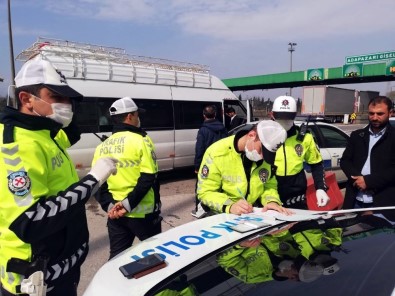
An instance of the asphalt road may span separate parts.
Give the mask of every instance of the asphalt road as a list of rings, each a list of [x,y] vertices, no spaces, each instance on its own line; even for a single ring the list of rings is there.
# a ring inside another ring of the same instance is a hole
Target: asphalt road
[[[193,167],[188,170],[182,170],[170,173],[165,173],[160,175],[161,185],[160,189],[162,205],[162,214],[163,218],[162,225],[162,231],[193,221],[193,218],[190,213],[194,206],[195,195],[194,194],[196,180],[193,171]],[[95,199],[91,197],[86,206],[89,230],[90,232],[90,250],[87,258],[82,267],[80,283],[78,289],[78,295],[82,295],[91,280],[98,269],[108,260],[109,254],[109,243],[107,229],[106,225],[107,217],[105,213]]]

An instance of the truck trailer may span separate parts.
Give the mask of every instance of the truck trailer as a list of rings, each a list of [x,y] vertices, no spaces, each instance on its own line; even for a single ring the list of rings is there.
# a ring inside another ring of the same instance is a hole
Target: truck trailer
[[[355,112],[360,116],[366,115],[368,110],[368,103],[372,97],[379,96],[379,92],[375,91],[360,91],[352,89],[347,89],[328,86],[307,86],[303,88],[302,98],[301,115],[310,115],[317,119],[321,119],[325,121],[334,123],[339,122],[343,122],[344,118],[348,118],[348,114]]]

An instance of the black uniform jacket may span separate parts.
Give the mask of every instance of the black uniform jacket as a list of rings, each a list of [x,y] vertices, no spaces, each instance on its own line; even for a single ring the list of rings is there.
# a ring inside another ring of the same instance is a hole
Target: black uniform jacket
[[[384,133],[377,143],[372,147],[370,158],[370,162],[371,174],[363,176],[368,189],[373,196],[373,207],[391,206],[395,206],[395,129],[388,124]],[[363,129],[357,130],[352,132],[347,146],[344,152],[340,163],[341,167],[348,179],[346,190],[344,205],[345,209],[353,208],[358,190],[353,185],[354,181],[350,176],[360,176],[363,167],[368,156],[369,148],[369,136],[370,138],[369,125]],[[386,211],[381,213],[391,220],[395,222],[395,211]]]

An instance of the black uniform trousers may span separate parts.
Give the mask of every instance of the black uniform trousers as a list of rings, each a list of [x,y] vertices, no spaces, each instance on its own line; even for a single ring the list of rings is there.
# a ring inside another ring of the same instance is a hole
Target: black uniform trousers
[[[118,219],[108,219],[107,224],[109,236],[110,244],[110,259],[112,258],[121,252],[132,246],[133,242],[136,236],[141,242],[146,239],[157,234],[161,233],[161,223],[162,217],[158,214],[149,214],[144,218],[138,218],[122,217]]]

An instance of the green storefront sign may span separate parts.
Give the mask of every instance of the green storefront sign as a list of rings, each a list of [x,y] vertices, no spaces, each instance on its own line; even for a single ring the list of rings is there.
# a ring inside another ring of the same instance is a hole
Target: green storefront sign
[[[377,53],[362,55],[354,56],[350,56],[345,58],[345,64],[352,64],[368,62],[373,62],[387,60],[391,59],[395,59],[395,51],[390,51],[392,52],[387,52]]]
[[[363,65],[361,62],[360,64],[344,65],[343,66],[343,77],[359,77],[363,75]]]

